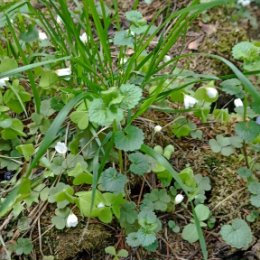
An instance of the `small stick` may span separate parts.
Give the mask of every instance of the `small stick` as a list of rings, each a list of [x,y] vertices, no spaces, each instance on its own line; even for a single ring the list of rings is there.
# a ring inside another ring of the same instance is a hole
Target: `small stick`
[[[5,243],[1,234],[0,235],[0,241],[2,245],[4,250],[6,253],[7,259],[10,260],[11,260],[11,256],[7,248]]]
[[[143,178],[142,184],[138,198],[137,207],[139,207],[143,192],[145,181]]]
[[[39,249],[42,256],[43,258],[44,255],[42,249],[42,238],[41,229],[40,218],[38,218],[38,229],[39,237],[38,235],[39,245]]]

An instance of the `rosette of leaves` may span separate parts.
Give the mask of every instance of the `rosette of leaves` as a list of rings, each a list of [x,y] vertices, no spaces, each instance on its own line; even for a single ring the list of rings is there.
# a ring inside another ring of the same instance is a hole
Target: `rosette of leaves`
[[[256,60],[259,59],[260,50],[259,46],[258,48],[254,43],[246,41],[245,41],[237,44],[232,48],[232,54],[234,58],[234,59],[241,60],[245,62],[251,62]]]
[[[252,42],[244,41],[245,42],[241,42],[235,45],[232,50],[233,57],[238,60],[240,60],[244,62],[243,66],[246,71],[255,71],[260,69],[260,47]]]
[[[113,218],[113,214],[118,220],[120,217],[120,212],[121,204],[122,206],[125,202],[125,201],[122,194],[104,193],[99,192],[101,191],[96,190],[95,195],[92,190],[88,191],[84,191],[76,193],[77,198],[76,203],[80,210],[82,214],[86,217],[95,217],[99,218],[101,222],[107,223],[111,223],[111,222]]]
[[[157,232],[161,230],[162,226],[161,222],[160,221],[157,217],[154,212],[150,210],[144,209],[138,215],[138,223],[141,227],[135,232],[129,233],[126,239],[127,244],[132,247],[136,247],[141,246],[146,248],[154,244],[156,240],[156,236]]]
[[[233,153],[235,152],[235,148],[241,148],[242,146],[242,138],[241,140],[240,136],[224,137],[223,135],[218,135],[217,134],[216,139],[211,139],[209,140],[209,144],[211,148],[214,153],[220,153],[225,156],[229,156]]]
[[[88,116],[90,121],[98,125],[105,126],[110,126],[114,121],[119,122],[123,120],[124,116],[124,110],[133,109],[139,102],[142,96],[142,90],[137,86],[133,84],[124,84],[119,87],[121,88],[112,87],[107,90],[101,92],[99,97],[94,97],[92,101],[89,101],[88,108]]]
[[[146,193],[142,202],[142,209],[150,209],[154,211],[156,211],[155,210],[164,212],[167,210],[168,206],[168,205],[171,201],[171,197],[168,195],[166,190],[164,189],[153,189],[150,193]]]

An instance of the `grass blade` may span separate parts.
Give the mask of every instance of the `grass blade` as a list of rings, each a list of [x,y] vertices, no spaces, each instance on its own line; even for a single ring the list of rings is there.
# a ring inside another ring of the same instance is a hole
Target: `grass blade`
[[[251,82],[233,63],[222,57],[217,55],[209,54],[203,54],[206,56],[214,58],[219,60],[226,64],[233,72],[236,76],[242,83],[244,86],[246,91],[252,96],[253,100],[259,104],[260,104],[260,93],[254,86]]]
[[[39,161],[43,155],[44,155],[48,148],[52,143],[55,139],[57,134],[60,129],[61,126],[67,117],[69,113],[77,103],[87,96],[89,94],[86,92],[78,95],[69,101],[58,114],[52,123],[46,134],[43,139],[38,150],[33,159],[30,165],[26,174],[26,177],[29,177],[33,168],[36,167]]]
[[[169,163],[163,156],[156,152],[151,148],[146,145],[143,144],[140,150],[154,159],[160,164],[171,174],[174,179],[179,185],[187,196],[188,198],[188,193],[187,188],[178,175],[178,174],[172,167]],[[199,237],[200,244],[203,256],[203,260],[207,260],[208,259],[208,255],[206,245],[205,239],[199,221],[193,206],[192,204],[192,209],[194,220],[195,218],[195,223]]]
[[[0,73],[0,79],[6,77],[10,77],[15,75],[19,73],[20,73],[45,65],[54,63],[67,60],[71,58],[70,56],[66,56],[66,57],[59,58],[46,61],[38,62],[19,67],[15,69],[10,70],[5,72]]]

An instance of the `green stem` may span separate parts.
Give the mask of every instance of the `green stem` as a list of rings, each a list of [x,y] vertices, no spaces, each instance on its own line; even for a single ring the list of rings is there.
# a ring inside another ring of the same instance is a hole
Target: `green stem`
[[[120,171],[122,174],[123,170],[123,158],[122,151],[120,150],[118,150],[118,158]],[[116,121],[114,121],[113,125],[113,129],[114,133],[119,130]]]
[[[247,145],[245,141],[243,141],[243,145],[242,150],[245,160],[246,165],[249,170],[250,168],[248,157],[247,150]],[[247,116],[247,114],[248,100],[246,95],[244,101],[244,105],[243,118],[244,122],[246,122]]]

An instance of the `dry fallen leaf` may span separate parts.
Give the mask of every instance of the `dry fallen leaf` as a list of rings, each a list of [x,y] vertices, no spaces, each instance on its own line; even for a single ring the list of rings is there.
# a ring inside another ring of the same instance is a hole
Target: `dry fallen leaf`
[[[198,48],[204,37],[203,35],[201,36],[195,40],[189,43],[188,45],[188,49],[191,50],[198,50]]]

